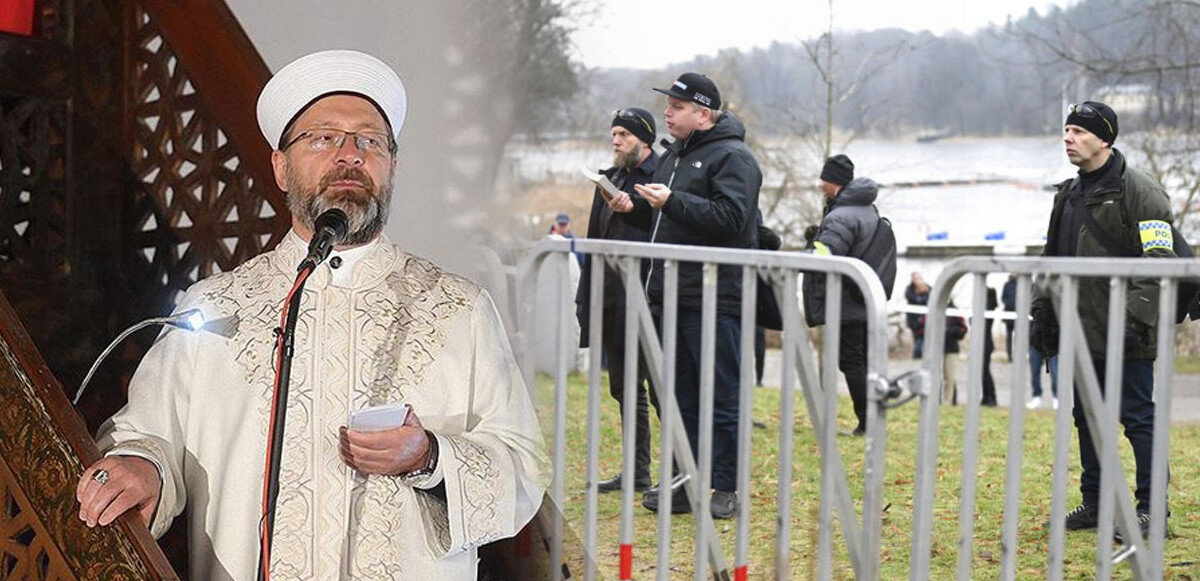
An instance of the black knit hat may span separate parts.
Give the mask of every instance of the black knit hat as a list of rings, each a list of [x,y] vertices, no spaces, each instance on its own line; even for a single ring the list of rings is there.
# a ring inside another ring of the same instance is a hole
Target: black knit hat
[[[1076,125],[1083,128],[1092,133],[1111,146],[1115,142],[1119,129],[1117,115],[1110,107],[1103,103],[1092,101],[1086,101],[1075,105],[1071,105],[1064,125]]]
[[[720,110],[722,102],[718,88],[712,80],[702,74],[690,72],[681,74],[669,89],[652,88],[656,91],[682,100],[693,102],[713,110]]]
[[[845,154],[838,154],[831,157],[827,158],[820,175],[820,179],[840,186],[844,186],[854,178],[854,164]]]
[[[623,127],[640,140],[648,145],[653,145],[656,135],[656,126],[654,116],[648,111],[638,107],[629,107],[613,111],[611,127]]]

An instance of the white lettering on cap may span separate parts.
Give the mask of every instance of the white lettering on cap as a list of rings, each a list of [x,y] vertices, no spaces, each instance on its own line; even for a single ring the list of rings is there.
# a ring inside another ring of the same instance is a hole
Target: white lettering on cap
[[[701,103],[707,106],[711,106],[711,99],[707,96],[696,92],[693,97],[696,101]]]
[[[684,83],[680,81],[676,81],[675,80],[674,85],[682,90],[687,90],[687,85]]]

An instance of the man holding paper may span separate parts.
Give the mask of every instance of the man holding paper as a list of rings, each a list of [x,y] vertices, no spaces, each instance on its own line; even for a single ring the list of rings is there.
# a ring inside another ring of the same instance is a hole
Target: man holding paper
[[[599,174],[584,174],[597,183],[588,226],[587,238],[644,242],[649,241],[649,233],[645,228],[615,217],[613,208],[628,200],[636,185],[649,183],[658,166],[659,156],[652,148],[656,134],[654,117],[649,111],[634,106],[613,111],[611,127],[614,166]],[[625,294],[621,274],[611,267],[606,269],[604,283],[602,339],[608,362],[610,395],[623,407],[625,356]],[[650,487],[650,433],[648,400],[658,407],[657,398],[649,386],[644,361],[639,360],[635,385],[636,394],[635,459],[634,489],[642,492]],[[590,296],[590,257],[585,255],[576,300],[581,332],[581,347],[588,347]],[[618,474],[598,484],[599,492],[609,492],[622,489],[622,475]],[[644,264],[641,278],[645,280],[646,268]]]
[[[613,204],[630,222],[650,225],[652,243],[750,249],[758,246],[758,198],[763,176],[757,162],[745,143],[746,127],[735,115],[722,109],[722,100],[716,84],[703,74],[689,72],[679,76],[668,88],[653,89],[668,96],[664,119],[672,139],[651,183],[636,185],[637,198]],[[710,507],[713,518],[733,518],[738,506],[736,487],[738,407],[739,403],[741,267],[725,265],[718,268],[714,379],[712,499]],[[694,455],[698,453],[699,436],[703,279],[701,264],[683,262],[679,267],[677,297],[664,296],[663,260],[653,260],[647,286],[652,311],[661,318],[663,306],[673,299],[678,305],[675,394]],[[672,511],[691,510],[683,486],[673,488]],[[651,489],[643,494],[643,507],[656,511],[661,490]]]
[[[157,536],[163,534],[187,504],[191,580],[255,580],[258,565],[264,462],[275,362],[272,355],[280,312],[319,215],[334,207],[349,216],[348,233],[308,279],[299,313],[279,479],[280,490],[268,570],[277,579],[475,579],[478,546],[517,533],[540,505],[547,470],[537,417],[493,303],[484,290],[422,258],[402,252],[384,235],[406,106],[405,90],[397,73],[378,59],[356,51],[334,50],[307,55],[282,68],[263,89],[256,108],[260,128],[271,147],[276,183],[287,193],[293,228],[275,249],[191,286],[177,309],[199,308],[208,318],[235,316],[241,321],[233,336],[165,331],[131,378],[128,404],[101,428],[97,444],[107,455],[86,470],[77,487],[81,518],[90,526],[107,525],[124,512],[135,508]],[[376,415],[376,430],[347,429],[353,413],[355,424]],[[354,414],[357,410],[397,404],[405,406]]]

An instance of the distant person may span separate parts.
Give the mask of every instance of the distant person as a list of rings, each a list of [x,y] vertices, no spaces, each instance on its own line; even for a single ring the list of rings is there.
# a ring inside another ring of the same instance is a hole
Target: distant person
[[[618,212],[630,212],[628,219],[647,225],[653,243],[751,249],[756,247],[756,214],[763,173],[745,142],[745,125],[733,113],[721,110],[721,96],[715,83],[704,75],[688,72],[677,78],[668,89],[654,89],[668,96],[664,116],[672,139],[651,183],[634,186],[638,196],[613,206]],[[714,377],[713,442],[711,515],[715,518],[731,518],[737,513],[737,459],[741,318],[741,267],[722,266],[718,269]],[[681,263],[678,270],[676,380],[676,396],[693,455],[698,453],[701,320],[703,282],[701,264]],[[649,298],[661,335],[664,294],[663,260],[653,260],[647,287]],[[666,486],[645,491],[641,502],[648,510],[656,510],[663,490],[672,490],[672,509],[680,513],[691,509],[683,486]]]
[[[550,229],[549,234],[563,237],[569,239],[574,239],[576,238],[570,227],[570,219],[568,213],[558,213]],[[584,267],[583,257],[581,254],[571,251],[579,263],[580,267]]]
[[[635,185],[649,183],[659,164],[659,156],[653,149],[656,133],[655,119],[649,111],[635,106],[613,111],[610,132],[613,154],[613,166],[601,172],[622,192],[627,200]],[[605,267],[602,321],[602,343],[608,362],[609,393],[623,408],[625,385],[625,289],[621,273],[613,267]],[[636,392],[634,490],[641,491],[650,488],[651,439],[648,401],[658,409],[657,395],[649,384],[645,361],[639,358],[635,388]],[[598,186],[594,192],[586,238],[638,242],[648,242],[648,231],[615,216],[613,207]],[[591,288],[591,256],[584,254],[582,272],[576,296],[577,313],[581,329],[581,347],[588,347]],[[598,483],[598,491],[605,492],[620,490],[623,484],[622,473]],[[644,282],[648,270],[644,264],[641,275]]]
[[[985,331],[984,336],[982,390],[981,405],[988,407],[997,407],[997,402],[994,379],[990,369],[991,361],[994,350],[994,338],[992,332],[993,320],[989,315],[985,319]],[[988,287],[986,291],[986,308],[990,312],[998,308],[997,294],[994,288]]]
[[[1042,256],[1089,257],[1117,257],[1139,255],[1151,258],[1176,256],[1173,242],[1171,202],[1162,185],[1149,173],[1128,165],[1122,153],[1113,147],[1119,129],[1116,113],[1104,103],[1088,101],[1071,107],[1064,126],[1064,143],[1068,160],[1080,169],[1077,176],[1058,184]],[[1133,452],[1136,469],[1137,518],[1143,538],[1148,535],[1150,522],[1151,468],[1155,414],[1154,381],[1159,301],[1158,279],[1134,277],[1126,282],[1124,345],[1120,402],[1120,421]],[[1100,386],[1104,390],[1110,282],[1108,277],[1094,277],[1079,279],[1078,316]],[[1101,469],[1078,395],[1073,410],[1082,468],[1080,483],[1082,503],[1065,517],[1067,530],[1093,529],[1097,526]],[[1040,332],[1034,344],[1048,357],[1057,354],[1058,319],[1050,297],[1043,292],[1035,292],[1032,313]]]
[[[1043,391],[1041,381],[1041,376],[1044,370],[1049,372],[1052,389],[1052,400],[1051,405],[1052,409],[1058,409],[1058,386],[1057,382],[1058,368],[1058,355],[1046,358],[1038,347],[1030,347],[1029,355],[1032,396],[1026,405],[1027,409],[1035,409],[1041,407],[1043,403]],[[1042,368],[1045,363],[1045,369]]]
[[[884,222],[874,204],[878,194],[878,184],[867,178],[854,178],[854,163],[844,153],[827,158],[820,174],[819,186],[825,197],[824,215],[810,242],[809,249],[817,255],[862,258],[875,268],[865,257],[873,252],[872,244],[881,242],[876,234]],[[859,436],[865,434],[867,423],[867,311],[865,301],[856,287],[848,281],[843,283],[842,306],[838,353],[838,367],[845,378],[852,401],[857,423],[850,435]],[[802,281],[806,320],[811,327],[825,324],[825,276],[808,272]],[[896,250],[892,237],[885,259],[891,261],[893,278]],[[894,281],[881,281],[884,287],[889,289]]]
[[[565,238],[574,239],[575,237],[574,233],[570,231],[570,221],[569,214],[565,213],[558,213],[555,218],[555,220],[550,229],[550,233],[559,235]]]
[[[1014,273],[1009,275],[1008,279],[1003,286],[1001,294],[1001,302],[1005,311],[1015,313],[1016,309],[1016,299],[1017,275]],[[1015,326],[1015,318],[1005,318],[1004,323],[1006,330],[1006,353],[1010,362],[1014,361],[1012,346],[1013,335]]]
[[[924,280],[920,272],[914,271],[911,276],[911,280],[905,291],[906,302],[910,305],[923,307],[927,305],[931,288]],[[924,341],[924,313],[910,312],[906,315],[906,323],[913,335],[913,350],[912,355],[913,359],[921,359]]]
[[[943,404],[957,405],[957,362],[960,351],[960,342],[966,336],[968,329],[964,317],[947,314],[945,318],[945,330],[943,340],[943,379],[941,393],[941,400]],[[924,328],[927,315],[920,315],[920,326]],[[947,304],[947,309],[955,308],[952,300]]]

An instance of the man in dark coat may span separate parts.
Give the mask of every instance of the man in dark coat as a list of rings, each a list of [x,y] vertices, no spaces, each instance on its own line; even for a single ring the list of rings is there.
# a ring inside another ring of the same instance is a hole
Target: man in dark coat
[[[654,89],[668,96],[664,118],[674,142],[670,143],[651,184],[634,186],[639,198],[614,208],[630,212],[629,220],[650,226],[651,242],[660,243],[752,249],[757,247],[756,219],[762,175],[757,162],[745,143],[745,126],[735,115],[721,109],[721,98],[716,84],[702,74],[684,73],[668,89]],[[718,270],[716,341],[714,368],[713,459],[711,513],[716,518],[731,518],[737,511],[736,477],[740,340],[741,268],[721,265]],[[699,407],[702,269],[699,263],[682,263],[679,268],[676,373],[676,399],[694,454],[699,443]],[[660,317],[664,301],[662,261],[652,261],[647,290],[653,308]],[[675,491],[671,507],[678,512],[690,509],[682,486]],[[659,495],[655,488],[643,494],[643,506],[657,511]]]
[[[1101,102],[1085,102],[1072,106],[1066,120],[1064,142],[1069,161],[1080,169],[1076,177],[1061,183],[1055,196],[1043,256],[1105,257],[1138,254],[1147,257],[1175,257],[1170,201],[1161,184],[1147,172],[1128,166],[1123,155],[1113,147],[1119,129],[1116,112]],[[1147,537],[1150,521],[1151,469],[1155,413],[1154,374],[1159,296],[1159,281],[1152,277],[1134,277],[1127,281],[1122,375],[1120,421],[1133,450],[1136,469],[1136,505],[1142,535]],[[1109,295],[1109,279],[1103,276],[1079,280],[1078,314],[1102,392],[1104,387]],[[1072,531],[1097,527],[1101,473],[1090,430],[1077,395],[1073,415],[1078,434],[1081,465],[1081,504],[1066,516],[1066,528]],[[1030,340],[1047,357],[1057,354],[1058,319],[1050,297],[1036,289],[1032,310],[1037,335]]]
[[[981,406],[994,407],[998,406],[997,401],[994,378],[990,368],[992,356],[994,352],[993,319],[989,316],[985,320],[983,359],[982,392]],[[990,312],[994,311],[999,305],[995,288],[987,287],[986,292],[986,309]]]
[[[622,192],[632,195],[635,185],[649,183],[659,164],[659,156],[653,149],[657,128],[653,115],[644,108],[630,107],[615,111],[612,116],[610,133],[614,152],[613,166],[601,172]],[[621,275],[615,268],[606,267],[604,282],[602,340],[608,363],[610,395],[623,407],[625,384],[625,291]],[[636,404],[634,489],[640,491],[650,488],[650,447],[651,441],[647,393],[657,412],[658,404],[656,394],[649,387],[644,360],[639,359],[635,381]],[[647,230],[615,217],[614,211],[601,188],[596,187],[588,225],[587,238],[641,242],[650,240]],[[583,255],[583,266],[576,297],[577,311],[581,329],[581,347],[588,347],[591,276],[591,256]],[[618,474],[597,484],[600,492],[618,491],[622,485],[622,475]]]
[[[930,288],[919,272],[914,271],[911,276],[911,280],[905,291],[906,300],[908,304],[916,306],[927,306],[930,293]],[[913,350],[912,355],[913,359],[921,359],[923,353],[924,339],[924,329],[923,322],[924,313],[911,312],[906,314],[906,325],[911,331],[913,335]]]
[[[1016,312],[1016,297],[1017,275],[1011,273],[1003,286],[1000,299],[1005,311]],[[1004,323],[1006,330],[1006,352],[1010,362],[1014,360],[1012,349],[1012,341],[1015,325],[1015,319],[1005,319]]]
[[[808,247],[816,254],[859,257],[863,256],[881,220],[874,204],[878,194],[878,184],[867,178],[854,178],[854,164],[845,154],[838,154],[827,159],[820,175],[819,185],[826,199],[824,215]],[[866,307],[860,294],[849,283],[844,286],[838,355],[838,366],[845,378],[852,401],[857,423],[851,434],[857,436],[865,434],[867,414],[867,338]],[[803,288],[806,318],[810,326],[823,325],[825,304],[825,276],[804,275]]]

